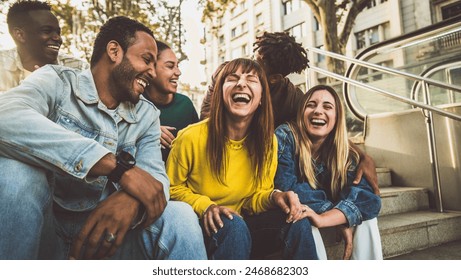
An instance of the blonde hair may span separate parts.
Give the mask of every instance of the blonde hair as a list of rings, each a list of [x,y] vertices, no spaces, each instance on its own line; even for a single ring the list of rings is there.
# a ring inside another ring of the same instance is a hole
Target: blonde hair
[[[244,144],[251,158],[252,167],[255,171],[254,178],[257,183],[261,182],[262,178],[268,175],[263,173],[265,165],[270,165],[272,158],[274,130],[273,117],[269,88],[266,76],[263,69],[257,62],[250,59],[238,58],[227,63],[219,73],[215,85],[211,102],[211,108],[208,126],[209,132],[207,142],[207,152],[210,166],[214,176],[222,183],[222,172],[225,172],[226,167],[225,156],[226,149],[225,149],[227,130],[225,114],[226,109],[223,98],[223,85],[227,76],[234,73],[241,67],[244,73],[256,72],[262,87],[261,103],[254,114]]]
[[[340,191],[347,184],[347,172],[359,159],[359,155],[349,144],[347,132],[345,112],[343,104],[338,94],[332,87],[324,85],[319,85],[311,88],[302,98],[297,113],[297,119],[287,124],[293,132],[295,141],[296,153],[299,163],[299,170],[302,177],[315,189],[319,188],[319,183],[316,177],[313,159],[312,158],[312,142],[308,134],[304,119],[304,112],[311,97],[316,91],[325,90],[329,92],[335,100],[336,120],[334,128],[326,138],[319,149],[319,157],[317,160],[324,162],[331,173],[331,181],[329,182],[330,192],[334,199],[337,199]]]

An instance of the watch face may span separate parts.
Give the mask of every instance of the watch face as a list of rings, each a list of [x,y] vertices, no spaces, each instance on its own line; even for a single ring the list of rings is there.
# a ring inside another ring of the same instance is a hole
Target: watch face
[[[135,158],[129,153],[125,151],[121,151],[119,155],[120,160],[125,164],[132,167],[133,166],[136,164]]]

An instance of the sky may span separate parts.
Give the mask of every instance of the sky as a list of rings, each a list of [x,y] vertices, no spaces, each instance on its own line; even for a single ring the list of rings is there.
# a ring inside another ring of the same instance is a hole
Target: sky
[[[192,86],[200,86],[200,83],[206,81],[204,70],[204,66],[200,64],[200,60],[204,59],[204,45],[200,44],[200,40],[203,36],[203,25],[200,20],[201,18],[201,13],[198,9],[197,0],[185,0],[182,7],[182,17],[186,32],[185,36],[186,38],[186,43],[184,48],[188,56],[188,61],[184,61],[179,65],[182,72],[182,75],[179,80],[184,83],[188,83]]]
[[[197,0],[185,0],[182,5],[182,24],[186,26],[185,31],[186,45],[185,43],[184,50],[188,56],[188,60],[181,62],[180,67],[182,74],[180,78],[180,82],[189,84],[193,87],[203,87],[199,84],[207,80],[204,72],[204,66],[200,64],[200,60],[202,60],[204,55],[203,45],[199,43],[202,36],[203,38],[203,25],[200,20],[201,18],[201,12],[198,7]],[[14,43],[7,30],[6,17],[7,7],[0,15],[0,41],[0,49],[6,49],[14,47]],[[176,1],[169,1],[173,3]]]

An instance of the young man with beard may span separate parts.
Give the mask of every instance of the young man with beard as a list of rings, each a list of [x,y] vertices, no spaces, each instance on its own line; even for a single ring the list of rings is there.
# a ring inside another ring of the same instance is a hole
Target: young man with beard
[[[166,44],[160,41],[157,41],[158,54],[156,68],[157,77],[153,79],[152,83],[143,95],[154,104],[161,112],[160,117],[161,131],[162,159],[166,163],[171,147],[172,141],[176,138],[178,131],[186,127],[190,124],[198,122],[198,115],[191,100],[185,95],[177,93],[178,80],[181,73],[178,60],[172,49]]]
[[[16,44],[16,48],[0,51],[0,93],[18,85],[24,79],[31,74],[34,70],[47,64],[57,64],[79,69],[85,69],[89,67],[88,63],[84,61],[58,52],[62,44],[61,31],[58,20],[55,15],[51,13],[51,7],[46,2],[36,1],[18,1],[9,8],[7,15],[7,21],[9,32]]]
[[[169,181],[166,175],[160,152],[160,140],[159,112],[151,103],[140,97],[146,87],[156,75],[155,70],[157,47],[151,30],[138,22],[125,17],[114,17],[102,26],[94,44],[90,70],[80,71],[57,65],[47,65],[37,70],[19,85],[0,96],[0,214],[0,259],[107,259],[206,259],[200,226],[190,206],[183,203],[169,202]]]

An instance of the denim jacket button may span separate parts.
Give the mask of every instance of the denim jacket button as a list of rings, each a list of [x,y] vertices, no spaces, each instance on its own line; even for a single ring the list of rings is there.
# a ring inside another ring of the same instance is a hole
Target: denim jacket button
[[[75,171],[80,172],[82,170],[83,164],[82,160],[78,162],[78,163],[74,168]]]

